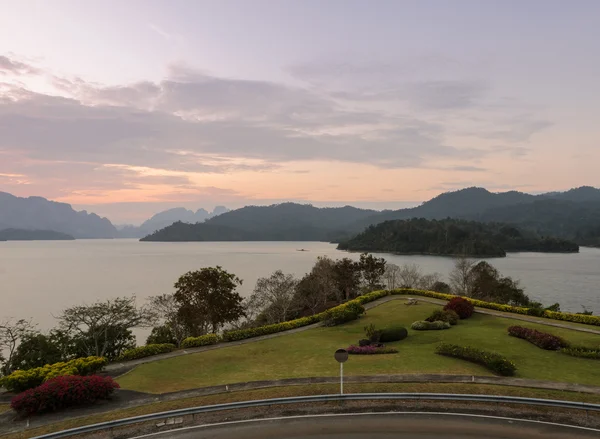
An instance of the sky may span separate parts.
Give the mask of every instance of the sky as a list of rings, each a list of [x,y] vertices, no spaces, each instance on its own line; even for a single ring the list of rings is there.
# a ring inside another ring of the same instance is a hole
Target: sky
[[[518,190],[532,192],[563,190],[584,185],[600,186],[600,115],[600,1],[506,0],[420,0],[410,1],[296,0],[184,1],[0,0],[0,190],[20,196],[41,196],[109,217],[115,223],[139,223],[164,208],[183,206],[191,209],[276,203],[287,200],[324,205],[351,205],[381,209],[414,205],[446,191],[479,185],[493,191]]]

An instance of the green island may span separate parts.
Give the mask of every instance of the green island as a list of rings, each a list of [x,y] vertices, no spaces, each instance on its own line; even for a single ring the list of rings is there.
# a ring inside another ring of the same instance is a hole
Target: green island
[[[482,257],[505,257],[507,252],[546,252],[575,253],[579,251],[579,246],[571,241],[547,236],[541,237],[533,232],[502,223],[485,223],[455,219],[429,220],[421,218],[388,221],[369,227],[364,231],[350,239],[339,244],[338,250],[386,252],[401,254],[464,255]]]

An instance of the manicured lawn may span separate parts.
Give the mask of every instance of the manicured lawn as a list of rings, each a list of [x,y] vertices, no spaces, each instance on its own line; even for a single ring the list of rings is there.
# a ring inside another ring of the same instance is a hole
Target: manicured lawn
[[[423,319],[440,306],[424,303],[414,306],[405,306],[403,300],[393,300],[371,310],[358,321],[331,328],[318,328],[267,340],[144,364],[118,379],[123,388],[155,393],[161,393],[206,386],[248,381],[317,376],[338,376],[338,365],[333,358],[333,351],[357,343],[358,339],[363,338],[363,326],[372,323],[379,327],[392,323],[402,324],[408,328],[413,321]],[[398,349],[398,354],[368,356],[352,356],[344,366],[345,375],[401,374],[406,373],[435,373],[491,375],[485,368],[461,360],[438,356],[433,353],[436,344],[441,341],[474,346],[500,353],[517,363],[517,377],[587,384],[600,385],[600,361],[566,356],[558,352],[545,351],[523,340],[508,336],[506,327],[517,324],[560,335],[575,344],[600,345],[600,335],[590,334],[479,314],[475,315],[446,331],[410,331],[407,340],[387,344]]]
[[[3,413],[9,410],[10,410],[10,405],[8,404],[0,404],[0,413]]]
[[[181,399],[114,411],[101,414],[78,418],[52,424],[47,426],[30,429],[25,432],[3,435],[1,439],[23,439],[81,426],[147,414],[199,406],[241,401],[285,397],[330,394],[338,393],[339,389],[338,385],[328,384],[326,385],[316,385],[294,386],[225,393],[193,398]],[[488,385],[470,384],[384,383],[376,384],[348,384],[345,388],[346,393],[380,393],[391,392],[477,394],[503,395],[535,398],[568,400],[600,404],[600,395],[587,394],[536,389]]]

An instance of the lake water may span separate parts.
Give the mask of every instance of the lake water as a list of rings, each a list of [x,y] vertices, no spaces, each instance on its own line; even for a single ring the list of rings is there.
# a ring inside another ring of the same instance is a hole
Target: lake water
[[[56,324],[53,317],[66,307],[112,297],[135,294],[140,300],[153,295],[173,292],[173,284],[182,273],[203,267],[219,265],[243,279],[242,295],[249,295],[259,277],[267,276],[277,269],[300,276],[309,271],[318,256],[325,255],[335,258],[348,257],[358,260],[359,254],[337,251],[334,245],[318,242],[230,242],[172,243],[139,242],[135,240],[78,240],[66,241],[0,242],[0,317],[33,318],[44,330]],[[489,261],[504,274],[520,280],[527,294],[545,304],[560,303],[563,310],[579,312],[582,305],[600,315],[600,249],[582,248],[580,254],[556,254],[516,253]],[[452,258],[425,256],[404,256],[377,254],[396,264],[415,263],[421,266],[424,272],[439,272],[446,278],[453,266]],[[309,250],[304,252],[296,251],[302,248]]]

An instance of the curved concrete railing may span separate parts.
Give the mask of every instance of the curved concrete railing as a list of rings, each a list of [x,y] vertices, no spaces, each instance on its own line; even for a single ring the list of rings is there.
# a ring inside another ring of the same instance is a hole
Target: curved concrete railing
[[[329,395],[280,398],[229,403],[182,409],[128,418],[85,426],[71,429],[36,437],[32,439],[56,439],[83,434],[150,421],[154,421],[191,415],[218,411],[286,404],[297,404],[317,402],[375,400],[413,400],[479,402],[529,405],[590,411],[600,411],[600,405],[580,402],[576,402],[504,396],[422,393],[367,393],[363,394]]]

